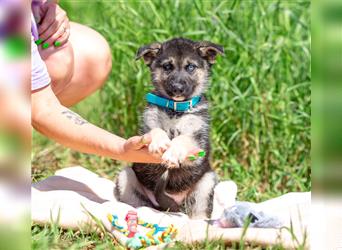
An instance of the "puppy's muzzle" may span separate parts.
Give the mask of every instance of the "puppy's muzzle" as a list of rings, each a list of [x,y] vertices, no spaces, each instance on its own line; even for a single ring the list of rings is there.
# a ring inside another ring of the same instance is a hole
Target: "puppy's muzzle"
[[[174,96],[180,96],[186,92],[187,85],[185,81],[172,81],[170,84],[170,89]]]

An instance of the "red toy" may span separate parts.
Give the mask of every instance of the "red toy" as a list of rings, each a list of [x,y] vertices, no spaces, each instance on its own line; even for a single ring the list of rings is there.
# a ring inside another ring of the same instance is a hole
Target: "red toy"
[[[126,237],[130,238],[134,237],[137,231],[138,219],[137,213],[135,211],[130,210],[127,214],[125,218],[125,219],[127,223],[127,229],[129,232],[128,236]]]

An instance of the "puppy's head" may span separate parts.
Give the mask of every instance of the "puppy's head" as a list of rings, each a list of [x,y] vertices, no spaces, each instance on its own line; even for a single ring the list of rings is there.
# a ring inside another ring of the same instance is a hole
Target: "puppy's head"
[[[156,92],[161,95],[176,101],[182,101],[197,95],[201,95],[205,90],[208,83],[208,79],[211,65],[214,65],[217,54],[223,54],[223,48],[216,44],[204,41],[202,42],[196,42],[182,38],[176,38],[162,43],[153,43],[139,48],[136,59],[143,58],[144,62],[149,66],[152,76],[152,81],[155,87]]]

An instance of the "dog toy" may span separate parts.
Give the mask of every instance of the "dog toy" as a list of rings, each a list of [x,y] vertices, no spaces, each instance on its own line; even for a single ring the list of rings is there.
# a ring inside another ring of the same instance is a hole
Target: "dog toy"
[[[134,211],[129,211],[126,216],[125,219],[127,223],[127,229],[129,233],[128,233],[127,237],[130,238],[134,237],[137,231],[138,219],[137,213]]]
[[[107,217],[113,227],[118,231],[122,233],[129,238],[126,242],[126,247],[134,249],[139,249],[143,247],[146,247],[163,243],[170,243],[176,236],[178,231],[172,224],[167,227],[162,227],[157,224],[148,223],[138,218],[136,211],[128,211],[127,215],[126,215],[125,219],[127,223],[127,229],[119,225],[117,215],[112,214],[108,214]],[[151,229],[145,235],[137,231],[137,225],[147,228]]]
[[[245,224],[249,222],[248,227],[263,228],[280,228],[282,225],[282,223],[277,217],[266,214],[262,211],[258,211],[252,206],[255,204],[248,202],[235,202],[237,203],[233,206],[224,210],[220,218],[214,222],[217,226],[225,228],[230,227],[244,227]]]

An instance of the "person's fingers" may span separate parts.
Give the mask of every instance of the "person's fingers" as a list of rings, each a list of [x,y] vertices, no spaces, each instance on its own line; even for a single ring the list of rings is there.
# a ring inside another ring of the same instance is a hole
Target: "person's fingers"
[[[127,140],[124,145],[125,151],[131,150],[134,149],[140,149],[136,147],[138,146],[136,145],[139,145],[141,140],[140,136],[135,136],[133,137],[132,137],[128,139]]]
[[[59,37],[54,43],[55,46],[58,47],[64,44],[69,40],[70,34],[70,28],[66,28],[65,31],[62,36]]]
[[[151,141],[151,136],[148,134],[146,134],[142,136],[136,136],[129,138],[126,142],[124,146],[125,148],[125,150],[138,150],[144,147],[145,145],[150,143]]]
[[[58,30],[46,40],[44,41],[47,43],[51,45],[53,45],[53,44],[57,47],[61,46],[63,44],[68,40],[69,36],[69,34],[68,21],[64,21],[60,26]],[[43,40],[42,37],[41,39]]]
[[[55,20],[49,27],[49,28],[44,31],[44,32],[39,34],[39,38],[44,41],[46,41],[46,40],[57,32],[62,24],[62,22],[57,20]]]
[[[197,152],[203,151],[199,148],[195,147],[195,148],[190,149],[188,153],[189,154],[196,155],[199,153]]]
[[[42,21],[38,28],[39,35],[40,34],[44,33],[55,21],[56,19],[56,5],[49,4],[46,10],[46,12],[43,18],[42,17]]]
[[[196,159],[204,157],[206,154],[207,153],[203,150],[199,148],[194,148],[190,149],[188,153],[187,158],[192,161],[196,160]]]
[[[146,133],[148,134],[143,134],[145,135],[141,136],[141,143],[144,143],[142,144],[147,145],[151,143],[152,141],[152,137],[150,133]]]
[[[48,39],[60,30],[60,29],[65,30],[66,27],[69,22],[68,17],[67,17],[65,12],[60,12],[56,14],[54,22],[43,32],[39,33],[40,39],[43,39],[41,40],[45,41]]]

